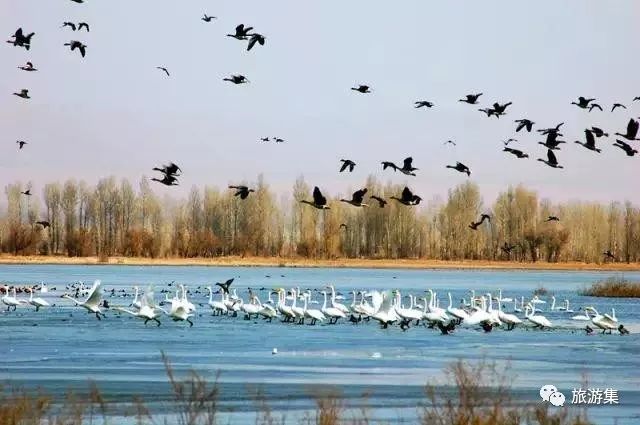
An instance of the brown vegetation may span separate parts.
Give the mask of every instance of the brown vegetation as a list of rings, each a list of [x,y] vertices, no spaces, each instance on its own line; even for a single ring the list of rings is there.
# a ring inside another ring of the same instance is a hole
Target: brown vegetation
[[[99,257],[102,263],[113,257],[176,258],[196,258],[251,257],[320,260],[354,259],[383,260],[411,259],[444,261],[565,262],[600,264],[604,262],[603,252],[609,249],[620,262],[640,263],[640,209],[630,203],[605,205],[590,203],[553,204],[524,187],[510,187],[498,196],[492,205],[485,204],[475,183],[464,183],[451,190],[445,200],[435,200],[410,208],[391,202],[383,209],[374,204],[367,208],[358,208],[330,199],[331,211],[319,211],[297,202],[310,196],[311,188],[302,177],[296,180],[291,199],[280,200],[261,178],[250,186],[256,189],[245,201],[235,198],[232,191],[208,187],[201,189],[193,187],[186,200],[159,198],[145,177],[136,191],[127,180],[118,182],[113,177],[99,180],[95,188],[73,180],[45,185],[42,192],[43,206],[37,196],[26,197],[19,194],[25,187],[20,183],[6,185],[7,211],[0,219],[0,251],[16,255],[61,255],[71,257]],[[401,185],[381,184],[372,176],[364,184],[371,193],[387,198],[402,191]],[[474,231],[468,225],[483,213],[489,213],[493,218]],[[45,229],[34,222],[45,219],[51,226]],[[548,215],[560,216],[560,221],[547,222]],[[502,249],[505,243],[515,248],[507,252]]]
[[[580,295],[599,297],[637,298],[640,298],[640,282],[632,282],[627,280],[623,277],[610,277],[606,279],[599,281],[586,288],[584,288],[580,291]]]

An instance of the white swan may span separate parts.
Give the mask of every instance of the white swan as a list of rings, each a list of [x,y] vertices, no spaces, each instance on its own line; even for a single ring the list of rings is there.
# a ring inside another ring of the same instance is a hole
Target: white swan
[[[213,291],[211,286],[208,286],[207,288],[209,292],[209,299],[208,304],[212,310],[213,315],[218,315],[229,312],[228,311],[227,307],[224,302],[224,295],[222,290],[221,293],[221,297],[220,301],[213,301]]]
[[[346,314],[350,312],[348,308],[343,304],[336,302],[336,294],[335,289],[333,285],[328,285],[327,288],[331,289],[331,306],[340,310],[344,313]]]
[[[33,298],[33,288],[28,291],[30,292],[30,296],[28,302],[31,306],[32,305],[36,307],[36,312],[38,312],[41,307],[47,307],[51,305],[45,300],[41,298],[37,297],[38,298]]]
[[[513,300],[512,298],[508,297],[502,297],[502,291],[503,290],[499,289],[499,294],[497,299],[498,303],[505,302],[505,303],[512,302]]]
[[[542,329],[545,327],[549,328],[553,327],[552,323],[545,317],[541,315],[535,315],[535,305],[530,303],[525,307],[525,318],[535,325],[534,327],[538,327]]]
[[[137,309],[138,309],[141,307],[141,303],[138,299],[139,294],[139,290],[138,286],[134,286],[135,296],[134,295],[134,300],[130,305]]]
[[[97,319],[101,320],[100,315],[106,316],[100,311],[101,293],[100,289],[101,285],[101,280],[96,280],[93,286],[90,290],[87,298],[84,302],[80,302],[74,298],[66,294],[62,297],[72,301],[78,306],[85,308],[89,313],[94,313]]]
[[[395,291],[395,311],[400,318],[404,319],[404,321],[409,322],[414,320],[419,321],[422,317],[422,312],[414,309],[414,301],[413,297],[409,294],[410,300],[410,308],[405,308],[400,304],[401,296],[400,291]]]
[[[593,307],[587,307],[584,309],[590,311],[595,315],[591,319],[591,321],[594,325],[603,330],[604,334],[608,329],[609,333],[618,327],[617,322],[612,320],[612,317],[607,314],[603,315],[599,314],[597,310]],[[615,317],[615,311],[614,314]]]
[[[427,321],[430,325],[434,325],[439,322],[444,322],[449,320],[448,316],[445,313],[443,316],[442,312],[434,312],[428,311],[428,303],[426,297],[423,297],[424,306],[423,307],[422,316],[423,320]]]
[[[493,299],[490,293],[488,293],[487,296],[488,301],[489,301],[488,305],[487,312],[489,315],[490,319],[489,323],[493,325],[494,324],[501,326],[502,323],[499,317],[499,313],[497,310],[493,310],[493,306],[492,305]]]
[[[159,313],[156,312],[156,308],[155,304],[153,287],[150,285],[147,289],[142,298],[139,309],[136,311],[129,310],[125,308],[120,307],[116,307],[115,309],[132,315],[139,318],[143,319],[146,326],[149,321],[155,321],[159,327],[161,323],[158,319]]]
[[[474,326],[480,324],[484,322],[491,322],[491,316],[487,313],[486,308],[486,301],[484,296],[480,296],[480,306],[473,306],[474,311],[470,314],[468,319],[462,322],[462,325],[470,326]]]
[[[346,318],[346,314],[340,309],[333,306],[327,308],[327,295],[326,291],[321,291],[324,298],[323,305],[321,311],[325,316],[329,317],[329,323],[335,324],[339,318]]]
[[[22,305],[22,301],[17,299],[15,287],[13,289],[13,296],[9,296],[9,287],[5,285],[4,287],[5,291],[5,295],[2,297],[2,301],[6,306],[7,304],[7,310],[8,312],[12,306],[13,308],[14,312],[21,303]]]
[[[300,307],[297,306],[297,300],[299,297],[298,291],[294,288],[291,289],[293,300],[291,307],[291,309],[294,314],[299,320],[299,321],[303,321],[304,319],[304,310]]]
[[[379,308],[377,312],[371,316],[375,320],[379,322],[383,328],[387,328],[389,324],[394,322],[398,320],[398,317],[392,304],[393,299],[391,293],[384,291],[386,292],[381,293],[382,301]]]
[[[572,316],[571,320],[582,321],[590,321],[591,319],[591,317],[589,315],[589,311],[586,307],[584,310],[584,314],[580,314]]]
[[[325,316],[320,310],[316,309],[308,309],[308,301],[310,297],[310,294],[306,294],[303,296],[304,304],[303,308],[305,317],[311,319],[311,325],[315,325],[317,321],[323,322],[325,320]]]
[[[449,304],[448,308],[446,310],[447,313],[455,317],[460,322],[469,318],[469,314],[464,310],[459,308],[454,308],[452,304],[452,297],[450,292],[448,292]]]
[[[539,295],[534,295],[534,296],[530,302],[532,304],[546,304],[546,302],[545,300],[541,300],[538,296]]]
[[[48,293],[49,291],[47,285],[43,282],[41,282],[40,287],[40,292],[43,293]]]
[[[516,313],[522,312],[522,309],[519,307],[518,306],[517,297],[514,301],[514,305],[513,312],[517,312]],[[522,297],[521,302],[521,306],[523,305],[524,301],[524,297]]]
[[[247,304],[242,302],[241,306],[241,310],[245,313],[245,319],[250,320],[252,314],[257,316],[262,309],[262,306],[257,296],[253,295],[250,291],[249,300]]]
[[[516,316],[512,314],[505,313],[503,312],[501,307],[501,303],[498,303],[498,316],[501,321],[507,324],[507,330],[510,330],[509,331],[514,329],[515,325],[522,323],[522,320],[520,319]]]

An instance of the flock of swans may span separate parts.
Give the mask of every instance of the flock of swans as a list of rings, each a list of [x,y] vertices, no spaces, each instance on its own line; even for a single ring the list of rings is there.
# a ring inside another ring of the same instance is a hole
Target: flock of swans
[[[269,290],[263,287],[259,292],[267,291],[264,303],[255,291],[249,288],[246,299],[239,296],[235,288],[230,288],[233,278],[224,283],[216,283],[221,289],[215,292],[211,286],[205,287],[208,292],[208,301],[197,305],[210,309],[213,316],[242,316],[246,320],[261,318],[270,322],[274,319],[287,323],[315,325],[319,323],[335,324],[341,321],[354,323],[377,321],[383,329],[396,324],[404,331],[412,325],[422,324],[431,328],[437,328],[444,334],[449,334],[458,326],[483,329],[486,333],[497,327],[510,331],[519,325],[542,329],[550,329],[556,327],[548,318],[541,314],[546,301],[535,295],[530,300],[504,297],[501,289],[496,296],[489,293],[477,295],[474,290],[455,307],[451,292],[447,292],[448,306],[443,308],[436,292],[429,288],[421,298],[408,293],[403,296],[399,290],[387,291],[350,291],[352,301],[348,306],[345,299],[331,284],[320,290],[302,290],[298,287],[288,289],[280,288]],[[127,306],[110,306],[103,294],[109,292],[111,297],[117,296],[114,289],[104,291],[100,281],[96,280],[90,289],[81,283],[70,286],[75,290],[75,297],[66,293],[60,297],[69,300],[77,307],[82,308],[100,320],[106,316],[102,309],[110,309],[118,313],[125,313],[144,321],[145,326],[150,320],[160,327],[163,315],[176,322],[186,322],[192,327],[197,307],[189,298],[190,291],[182,284],[176,286],[173,296],[168,295],[174,290],[165,290],[165,299],[160,302],[156,301],[152,284],[141,295],[138,287],[134,287],[135,293],[133,301]],[[589,322],[604,333],[618,330],[622,335],[630,332],[618,321],[613,308],[610,314],[600,314],[593,305],[578,309],[583,313],[565,318],[576,321]],[[35,311],[53,306],[42,297],[34,297],[35,290],[31,287],[24,290],[30,294],[28,299],[19,299],[14,288],[4,287],[2,301],[9,311],[28,305],[35,307]],[[553,295],[548,311],[561,314],[574,313],[567,298],[556,307],[556,299]],[[588,334],[594,332],[587,322],[585,329]],[[41,285],[40,292],[50,292],[45,285]],[[505,311],[508,305],[514,305],[510,312]],[[197,294],[202,294],[198,286]]]

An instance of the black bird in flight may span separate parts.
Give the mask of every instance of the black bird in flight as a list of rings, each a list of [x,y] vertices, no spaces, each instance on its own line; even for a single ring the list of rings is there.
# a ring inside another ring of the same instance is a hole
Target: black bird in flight
[[[155,181],[167,186],[177,186],[178,182],[176,177],[172,175],[165,174],[162,179],[152,178],[150,180]]]
[[[560,132],[560,128],[564,125],[564,122],[560,123],[556,126],[557,127],[543,129],[539,129],[536,131],[540,132],[543,135],[554,134],[558,136],[563,136]]]
[[[266,137],[259,139],[263,142],[268,142],[270,141],[269,137]]]
[[[163,71],[167,76],[170,76],[170,74],[166,67],[157,66],[156,68],[159,70]]]
[[[361,93],[371,93],[370,88],[368,85],[358,85],[358,87],[352,87],[351,90],[357,91]]]
[[[547,160],[546,160],[539,158],[537,160],[544,163],[550,167],[555,168],[560,168],[560,169],[564,168],[563,166],[559,165],[557,159],[555,155],[551,149],[548,149],[547,152]]]
[[[244,24],[241,24],[235,27],[235,34],[227,34],[227,36],[234,38],[238,40],[246,40],[250,34],[249,33],[253,28],[254,27],[249,27],[245,28]]]
[[[84,0],[70,0],[72,1],[79,4],[84,3]]]
[[[616,108],[620,108],[627,109],[626,106],[620,103],[614,103],[612,107],[611,112],[613,112]]]
[[[388,202],[384,199],[378,196],[373,195],[369,197],[371,198],[369,199],[373,199],[377,201],[380,208],[384,208],[384,207],[387,203]]]
[[[600,153],[601,149],[597,148],[595,145],[595,139],[594,135],[592,131],[586,128],[585,133],[586,142],[575,141],[576,144],[579,144],[590,150]]]
[[[578,99],[578,102],[572,102],[570,103],[579,107],[579,108],[586,109],[589,107],[589,103],[595,100],[595,98],[590,98],[588,99],[584,97],[580,96]]]
[[[217,17],[213,16],[209,16],[205,13],[202,19],[202,21],[206,22],[210,22],[214,19],[217,19]]]
[[[591,127],[591,130],[596,137],[599,138],[605,136],[603,137],[608,137],[609,135],[610,134],[603,132],[605,131],[597,127]]]
[[[27,50],[31,49],[30,48],[31,39],[35,33],[33,32],[26,35],[23,32],[22,28],[18,28],[12,37],[15,40],[7,40],[7,43],[13,44],[13,46],[23,47]]]
[[[232,76],[223,79],[223,81],[228,81],[233,83],[234,84],[244,84],[249,82],[249,81],[245,76],[241,75],[230,75]]]
[[[600,105],[596,103],[592,103],[589,108],[589,112],[590,112],[595,108],[600,109],[598,110],[603,111],[603,109]]]
[[[491,219],[490,215],[486,214],[482,214],[480,218],[480,221],[476,222],[472,222],[469,224],[469,228],[470,228],[473,230],[477,230],[480,225],[486,220],[491,221]]]
[[[516,132],[518,132],[524,128],[526,128],[527,132],[531,132],[532,128],[535,123],[528,119],[521,119],[519,120],[515,120],[515,122],[519,124],[518,125],[516,129]]]
[[[23,89],[19,92],[14,92],[13,95],[15,95],[24,99],[30,99],[29,92],[29,90],[27,89]]]
[[[504,145],[507,146],[512,142],[516,142],[519,140],[512,138],[510,138],[503,142]]]
[[[78,25],[78,31],[82,30],[82,28],[85,28],[87,32],[90,32],[90,29],[88,23],[84,22],[80,22]]]
[[[44,221],[38,221],[34,224],[40,225],[45,229],[49,227],[50,227],[50,223],[48,221]]]
[[[558,134],[560,133],[548,133],[545,142],[538,142],[538,144],[540,144],[552,150],[560,150],[559,145],[567,142],[561,140],[557,140]]]
[[[512,154],[518,158],[522,159],[523,158],[527,158],[530,156],[520,150],[506,147],[502,150],[505,152],[507,152]]]
[[[26,65],[18,67],[20,69],[24,71],[31,72],[37,71],[37,69],[33,66],[32,62],[26,62]]]
[[[616,142],[612,145],[620,148],[624,151],[625,151],[626,155],[632,157],[639,152],[637,151],[639,150],[634,149],[627,143],[616,138]]]
[[[256,191],[252,189],[250,189],[246,186],[242,185],[235,186],[237,185],[231,185],[230,184],[229,189],[235,189],[236,191],[237,192],[233,195],[235,196],[239,196],[242,200],[246,199],[249,195],[251,193]]]
[[[631,118],[627,126],[626,134],[617,133],[617,132],[614,134],[620,136],[628,140],[640,140],[636,138],[639,128],[639,122]]]
[[[400,198],[394,197],[396,196],[391,196],[390,199],[393,199],[404,205],[409,206],[413,206],[417,205],[421,202],[422,198],[418,196],[413,194],[407,186],[403,190]]]
[[[322,194],[317,186],[313,189],[313,201],[301,200],[300,202],[310,205],[318,209],[324,210],[331,209],[327,205],[327,200]]]
[[[69,27],[73,30],[71,31],[76,31],[77,28],[75,23],[71,22],[64,22],[61,28]]]
[[[283,143],[285,140],[281,138],[275,137],[274,138],[274,142],[277,143]]]
[[[76,40],[73,40],[69,42],[64,44],[65,46],[69,46],[71,51],[73,51],[76,49],[78,49],[82,57],[85,57],[86,53],[86,50],[87,46],[81,42]]]
[[[460,102],[464,102],[470,104],[477,104],[478,98],[484,93],[480,93],[476,94],[467,94],[465,99],[459,99]]]
[[[471,172],[469,168],[464,164],[460,162],[456,162],[456,164],[455,166],[449,165],[446,166],[446,168],[450,168],[462,173],[466,173],[468,177],[469,175],[470,177]]]
[[[339,201],[347,203],[353,206],[360,207],[367,207],[370,205],[363,203],[364,197],[368,191],[367,187],[357,191],[352,194],[352,199],[342,199]]]
[[[508,255],[512,254],[510,253],[517,247],[514,245],[510,245],[505,241],[502,247],[500,249]]]
[[[506,113],[506,108],[512,104],[512,102],[508,102],[504,104],[500,104],[496,101],[493,105],[493,110],[496,112],[494,113],[498,116],[507,114]]]
[[[420,108],[424,107],[431,108],[435,105],[431,102],[427,101],[416,101],[415,103],[414,101],[415,108]]]
[[[233,283],[234,279],[235,278],[230,278],[232,279],[229,279],[223,283],[217,282],[215,285],[220,287],[222,290],[224,294],[229,294],[229,288],[232,283]]]
[[[457,146],[455,142],[451,140],[447,140],[447,141],[443,143],[444,145],[451,144],[449,145]]]
[[[490,117],[494,115],[497,117],[495,118],[499,118],[500,114],[497,114],[495,110],[491,108],[481,108],[477,110],[484,113],[488,116],[486,117]]]
[[[15,142],[19,145],[19,150],[23,149],[24,145],[29,144],[25,141],[20,140]]]
[[[340,172],[344,172],[348,167],[349,171],[349,172],[353,172],[354,169],[356,165],[356,163],[351,160],[347,159],[341,159],[340,162],[342,162],[342,165],[339,171]]]
[[[166,175],[173,176],[177,177],[181,175],[182,171],[180,167],[171,161],[168,165],[164,165],[161,167],[155,167],[151,170],[156,171],[158,171]],[[177,173],[180,172],[180,174]]]
[[[261,44],[259,45],[264,46],[266,40],[265,36],[257,33],[253,33],[255,34],[252,34],[249,40],[247,48],[247,51],[249,51],[253,48],[256,43]]]
[[[545,220],[545,222],[549,222],[554,221],[558,222],[561,220],[556,216],[550,216],[552,215],[548,216],[547,220]]]
[[[30,189],[28,189],[25,191],[19,192],[22,194],[26,196],[32,196],[31,191],[30,193]]]
[[[415,176],[417,175],[413,172],[419,169],[412,166],[412,161],[413,161],[412,157],[408,157],[404,159],[402,167],[399,167],[392,162],[386,161],[382,161],[383,169],[384,170],[387,168],[391,168],[395,171],[399,171],[406,175]]]
[[[605,258],[610,259],[614,261],[616,261],[616,257],[615,256],[611,251],[612,250],[608,250],[603,253],[603,256],[604,254]]]

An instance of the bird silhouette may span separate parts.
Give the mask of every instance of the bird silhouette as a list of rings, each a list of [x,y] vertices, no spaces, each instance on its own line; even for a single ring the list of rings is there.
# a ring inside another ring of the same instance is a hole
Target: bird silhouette
[[[469,226],[472,230],[477,230],[480,225],[486,220],[491,221],[491,219],[490,215],[486,214],[482,214],[479,221],[470,223]]]
[[[614,261],[618,261],[617,260],[615,256],[611,251],[612,250],[608,250],[603,253],[606,259],[610,259]]]
[[[352,87],[351,90],[357,91],[361,93],[371,93],[370,88],[369,86],[365,85],[360,85],[357,87]]]
[[[217,19],[217,17],[213,16],[209,16],[205,13],[202,19],[202,21],[206,22],[210,22],[214,19]]]
[[[464,164],[460,162],[456,162],[456,164],[455,166],[449,165],[446,166],[446,168],[450,168],[462,173],[466,173],[468,177],[469,175],[470,177],[471,172],[469,168]]]
[[[522,159],[523,158],[528,158],[529,156],[528,154],[521,152],[523,151],[506,147],[502,150],[505,152],[511,153],[512,154],[518,158]]]
[[[418,196],[413,194],[407,186],[403,190],[400,198],[394,197],[396,196],[391,196],[390,199],[393,199],[404,205],[409,206],[414,206],[419,204],[422,198]]]
[[[384,199],[378,196],[373,195],[369,197],[371,198],[369,199],[373,199],[377,201],[380,208],[384,208],[387,203],[388,202]]]
[[[29,92],[29,90],[27,89],[23,89],[19,92],[14,92],[13,95],[15,95],[24,99],[30,99]]]
[[[316,186],[313,191],[313,201],[301,200],[300,202],[310,205],[318,209],[324,210],[331,209],[327,205],[327,200],[322,194],[318,187]]]
[[[507,146],[512,142],[516,142],[519,140],[512,138],[510,138],[503,142],[504,145]]]
[[[230,75],[232,76],[223,79],[223,81],[228,81],[233,83],[234,84],[244,84],[249,82],[249,81],[245,76],[241,75]]]
[[[548,133],[545,142],[538,142],[538,144],[540,144],[546,147],[551,150],[560,150],[559,145],[567,142],[560,140],[557,139],[559,133],[555,133],[551,132],[553,133]]]
[[[603,137],[608,137],[609,135],[610,134],[603,132],[605,131],[600,128],[596,127],[591,127],[591,130],[596,137],[599,138],[605,136]]]
[[[614,103],[612,107],[611,112],[612,112],[617,108],[627,109],[628,108],[624,105],[620,103]]]
[[[416,101],[415,103],[414,101],[415,108],[420,108],[424,107],[431,108],[435,105],[431,102],[427,101]]]
[[[535,123],[528,119],[522,119],[518,120],[514,121],[519,124],[516,128],[516,132],[518,132],[524,128],[526,128],[527,132],[531,132],[533,127]]]
[[[156,171],[158,171],[166,175],[168,175],[176,177],[181,175],[182,171],[180,167],[171,161],[168,165],[164,165],[161,167],[155,167],[151,170]],[[177,173],[180,172],[180,174]]]
[[[588,99],[582,96],[581,95],[578,99],[578,102],[572,102],[570,103],[579,107],[579,108],[586,109],[589,107],[589,103],[595,100],[595,98],[592,98]]]
[[[12,37],[15,40],[7,40],[7,43],[14,44],[12,46],[23,47],[27,50],[30,50],[31,40],[35,33],[33,32],[26,35],[23,32],[22,28],[18,28]]]
[[[69,46],[71,51],[73,51],[77,48],[83,58],[86,54],[86,50],[87,46],[81,42],[76,40],[73,40],[69,42],[64,44],[65,46]]]
[[[457,145],[454,141],[450,140],[448,140],[442,144],[446,145],[449,144],[454,146],[458,146]]]
[[[31,191],[30,193],[30,189],[28,189],[24,191],[19,192],[22,194],[26,196],[32,196]]]
[[[250,51],[254,46],[257,43],[262,46],[264,46],[266,38],[262,35],[257,33],[253,34],[252,34],[249,40],[247,48],[247,51]]]
[[[76,31],[77,28],[75,23],[71,22],[63,22],[62,27],[60,28],[70,27],[72,31]]]
[[[387,161],[383,161],[381,164],[383,165],[383,170],[388,169],[386,168],[391,168],[395,171],[399,171],[406,175],[415,176],[417,175],[413,172],[419,169],[412,166],[412,161],[413,161],[412,157],[408,157],[404,159],[402,167],[399,167],[392,162]]]
[[[82,22],[78,23],[78,31],[82,30],[82,28],[85,28],[87,32],[90,32],[89,24],[85,22]]]
[[[76,3],[80,4],[84,3],[84,0],[70,0]]]
[[[29,144],[25,141],[20,140],[15,142],[19,145],[19,150],[23,149],[23,147],[27,144]]]
[[[177,186],[178,182],[176,177],[171,175],[165,174],[162,179],[155,178],[151,178],[152,181],[155,181],[167,186]]]
[[[259,139],[263,142],[268,142],[270,141],[269,137],[266,137]]]
[[[640,101],[640,96],[636,96],[638,97],[634,97],[633,101]]]
[[[484,93],[479,93],[477,94],[467,94],[465,97],[465,99],[459,99],[460,102],[464,102],[470,104],[477,104],[478,98]]]
[[[624,151],[625,151],[626,155],[632,157],[639,152],[637,151],[639,150],[634,149],[628,144],[625,142],[618,139],[616,139],[616,141],[613,145],[613,146],[618,147]]]
[[[244,24],[239,24],[241,25],[236,26],[234,34],[227,34],[227,36],[240,40],[246,40],[250,34],[248,33],[254,28],[252,27],[247,27],[245,28]]]
[[[626,134],[616,133],[614,134],[620,136],[628,140],[640,140],[636,138],[639,128],[639,122],[631,118],[627,125]]]
[[[256,191],[254,189],[250,189],[246,186],[242,185],[235,186],[237,185],[231,185],[230,184],[229,189],[235,189],[236,191],[237,192],[233,195],[235,196],[239,196],[242,200],[246,199],[249,195],[251,193]]]
[[[547,160],[539,158],[536,160],[540,161],[553,168],[560,168],[560,169],[564,168],[563,166],[559,165],[557,159],[555,155],[551,149],[547,149]]]
[[[503,245],[499,248],[508,255],[512,254],[510,253],[517,247],[514,245],[510,245],[505,241]]]
[[[215,285],[220,287],[222,290],[224,294],[229,294],[229,288],[232,283],[233,283],[234,279],[235,278],[231,278],[222,283],[219,282],[215,283]]]
[[[38,70],[34,67],[32,62],[25,62],[27,63],[23,66],[19,66],[18,68],[24,71],[31,72],[37,71]]]
[[[543,135],[555,134],[557,136],[563,136],[560,132],[560,128],[564,125],[564,122],[560,122],[556,127],[541,129],[536,130],[541,133]]]
[[[170,74],[166,67],[157,66],[156,69],[163,71],[167,76],[170,76]]]
[[[352,194],[352,199],[342,199],[339,201],[347,203],[353,206],[360,207],[368,207],[368,204],[363,204],[364,197],[368,190],[367,188],[363,188],[363,189],[357,191]]]
[[[596,103],[592,103],[589,108],[589,112],[590,112],[595,108],[600,109],[598,110],[603,111],[603,109],[600,105]]]
[[[494,110],[497,116],[504,115],[506,114],[506,108],[511,105],[512,105],[512,102],[508,102],[504,104],[500,104],[497,102],[495,102],[492,109]]]
[[[557,222],[561,220],[556,216],[553,216],[551,215],[544,221],[547,222],[555,221]]]
[[[481,108],[477,110],[484,113],[488,116],[486,117],[496,116],[498,119],[500,115],[501,114],[497,114],[495,110],[491,108]]]
[[[281,138],[275,137],[274,138],[274,142],[277,143],[283,143],[285,140]]]
[[[340,162],[342,162],[339,172],[344,172],[348,167],[349,171],[349,172],[353,172],[354,169],[356,165],[356,163],[351,160],[347,159],[341,159]]]
[[[586,128],[585,133],[586,142],[576,141],[574,143],[579,144],[590,150],[600,153],[601,149],[597,148],[595,145],[595,139],[594,135],[592,131]]]

